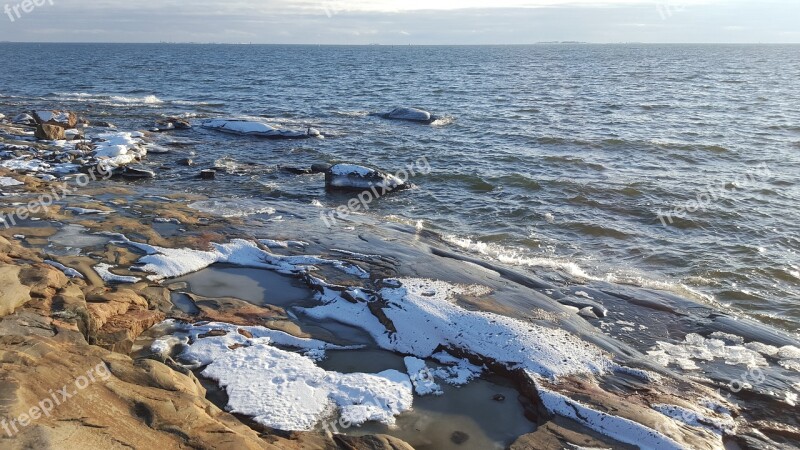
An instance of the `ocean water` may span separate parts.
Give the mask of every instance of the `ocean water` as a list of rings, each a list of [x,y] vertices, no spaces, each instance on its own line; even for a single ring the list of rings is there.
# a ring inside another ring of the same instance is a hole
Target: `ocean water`
[[[178,115],[195,120],[222,117],[252,117],[291,127],[313,126],[326,134],[326,140],[272,141],[221,134],[201,128],[157,137],[170,153],[149,155],[147,162],[159,176],[145,183],[181,191],[199,192],[219,198],[232,215],[290,201],[336,208],[350,197],[325,193],[321,176],[296,176],[277,169],[279,165],[306,166],[318,162],[354,162],[395,172],[425,156],[432,171],[412,178],[417,189],[394,194],[371,205],[368,214],[425,227],[465,250],[533,271],[557,271],[566,277],[596,279],[668,290],[739,312],[796,333],[800,327],[800,67],[800,46],[724,45],[547,45],[504,47],[347,47],[301,46],[0,44],[0,113],[10,115],[34,108],[67,108],[93,119],[111,121],[123,129],[143,129],[160,117]],[[370,115],[402,105],[423,107],[442,117],[431,126],[389,121]],[[216,182],[202,183],[194,178],[200,167],[227,166]],[[175,162],[191,154],[199,167],[185,168]],[[349,232],[336,226],[331,232]]]

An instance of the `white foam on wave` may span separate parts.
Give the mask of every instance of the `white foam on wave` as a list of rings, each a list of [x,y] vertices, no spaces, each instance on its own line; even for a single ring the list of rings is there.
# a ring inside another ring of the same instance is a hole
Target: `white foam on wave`
[[[511,249],[497,244],[481,242],[453,235],[445,235],[441,237],[447,242],[474,254],[481,255],[508,265],[527,267],[540,267],[552,269],[563,272],[573,277],[590,281],[601,281],[616,284],[628,285],[670,292],[698,300],[717,305],[716,301],[713,296],[698,291],[682,283],[650,278],[635,270],[616,270],[599,274],[592,274],[575,262],[565,258],[526,255],[524,250]]]
[[[445,241],[470,252],[491,258],[506,264],[521,266],[538,267],[545,267],[563,271],[574,277],[592,280],[600,280],[590,275],[576,263],[566,260],[559,260],[554,258],[525,256],[521,255],[519,251],[515,251],[495,244],[480,242],[452,235],[446,235],[442,237]]]

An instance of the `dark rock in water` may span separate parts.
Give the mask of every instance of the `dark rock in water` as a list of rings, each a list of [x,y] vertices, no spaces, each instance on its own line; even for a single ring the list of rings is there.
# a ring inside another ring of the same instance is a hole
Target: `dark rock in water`
[[[454,444],[458,445],[462,445],[467,442],[470,438],[470,436],[464,432],[456,431],[451,436],[451,440]]]
[[[498,402],[502,402],[506,400],[506,398],[505,396],[501,394],[498,394],[493,397],[494,402],[495,401]]]
[[[203,179],[207,180],[211,180],[215,179],[217,171],[213,170],[207,169],[209,170],[202,170],[200,174],[200,178]]]
[[[296,167],[290,166],[279,166],[280,170],[285,172],[297,175],[306,175],[311,174],[313,173],[311,169],[307,168]]]
[[[140,168],[127,166],[114,171],[114,176],[118,176],[131,179],[146,179],[155,178],[156,174],[152,171],[144,168]]]
[[[65,132],[64,128],[58,126],[47,124],[42,124],[37,126],[35,133],[35,137],[40,140],[66,140]]]
[[[157,132],[177,130],[182,130],[191,129],[192,127],[189,121],[179,118],[172,117],[157,121],[152,131]]]
[[[179,160],[177,163],[178,165],[190,167],[194,165],[195,164],[193,160],[190,158],[186,158]]]
[[[16,116],[12,121],[12,123],[20,125],[28,125],[33,126],[37,124],[36,120],[32,116],[28,114],[23,113]]]
[[[67,129],[75,128],[78,123],[78,117],[74,112],[66,111],[37,111],[32,114],[37,124],[46,124],[58,126]]]
[[[311,172],[316,174],[317,173],[324,173],[328,171],[332,167],[330,164],[324,163],[318,163],[316,164],[312,164],[311,168]]]
[[[101,121],[91,123],[96,127],[107,128],[111,128],[113,129],[118,128],[115,125],[109,122]]]
[[[378,190],[378,194],[381,195],[391,191],[405,189],[410,186],[404,181],[392,175],[373,169],[361,166],[349,164],[339,164],[332,167],[325,172],[326,184],[326,189],[333,190],[364,191],[373,189]]]
[[[417,108],[403,107],[399,107],[387,113],[381,114],[381,117],[394,120],[402,120],[431,124],[437,118],[427,111]]]

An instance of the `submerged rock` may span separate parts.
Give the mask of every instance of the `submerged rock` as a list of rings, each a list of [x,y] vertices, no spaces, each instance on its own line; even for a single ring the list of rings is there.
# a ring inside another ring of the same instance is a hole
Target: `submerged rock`
[[[46,124],[39,124],[35,132],[35,137],[40,140],[48,140],[53,141],[66,139],[65,131],[62,127],[54,125]]]
[[[282,166],[278,166],[280,170],[285,172],[297,175],[308,175],[314,172],[309,168],[298,167],[292,166]]]
[[[214,170],[208,169],[206,170],[202,170],[200,173],[200,177],[201,179],[210,180],[214,180],[217,172]]]
[[[317,173],[324,173],[328,171],[332,166],[332,165],[325,163],[318,163],[316,164],[312,164],[311,168],[311,172],[316,174]]]
[[[307,138],[322,137],[321,133],[316,129],[309,127],[305,131],[293,129],[278,128],[266,123],[254,121],[235,119],[216,119],[203,122],[202,127],[228,133],[255,136],[274,139],[300,139]]]
[[[326,181],[326,188],[330,190],[342,190],[361,191],[373,189],[380,189],[384,191],[390,191],[404,189],[410,187],[407,183],[399,178],[375,169],[371,169],[363,166],[348,164],[339,164],[329,168],[325,173]]]
[[[387,113],[381,114],[381,117],[394,120],[401,120],[425,123],[431,123],[437,119],[429,112],[421,109],[408,107],[399,107]]]
[[[151,170],[139,167],[134,167],[126,166],[118,169],[114,172],[114,176],[119,176],[124,178],[135,179],[148,179],[155,178],[156,174]]]

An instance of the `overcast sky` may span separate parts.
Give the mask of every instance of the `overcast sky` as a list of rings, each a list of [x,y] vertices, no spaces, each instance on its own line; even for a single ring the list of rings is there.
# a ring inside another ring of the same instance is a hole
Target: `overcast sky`
[[[179,42],[349,44],[524,44],[548,41],[682,43],[800,43],[800,0],[602,0],[598,1],[536,0],[231,0],[25,0],[42,4],[32,8],[21,0],[0,0],[3,13],[0,17],[0,41],[89,42]]]

